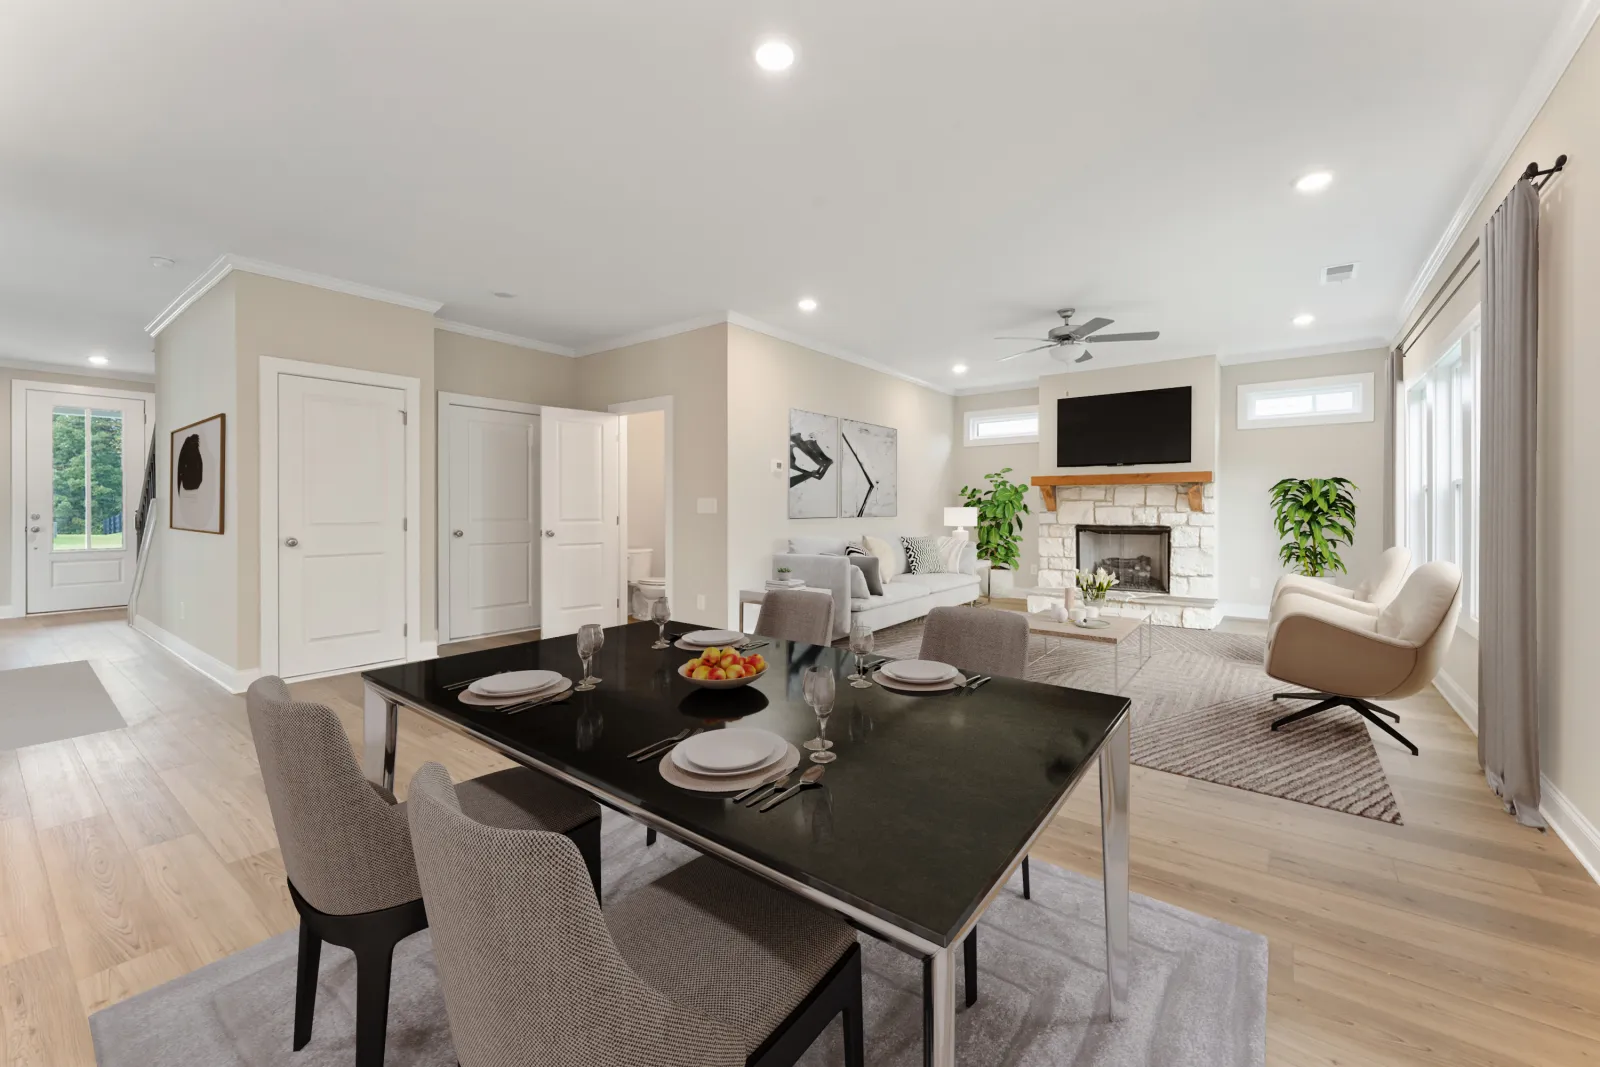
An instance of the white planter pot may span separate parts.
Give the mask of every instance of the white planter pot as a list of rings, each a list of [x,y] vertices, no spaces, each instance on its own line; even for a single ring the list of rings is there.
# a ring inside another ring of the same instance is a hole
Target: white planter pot
[[[1000,599],[1010,599],[1015,597],[1014,572],[1008,569],[993,568],[990,573],[989,581],[990,597]]]

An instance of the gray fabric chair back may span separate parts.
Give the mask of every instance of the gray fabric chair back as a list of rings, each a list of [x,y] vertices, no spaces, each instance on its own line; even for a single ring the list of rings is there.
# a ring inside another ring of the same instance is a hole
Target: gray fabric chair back
[[[346,732],[336,714],[325,705],[294,701],[281,678],[267,676],[250,685],[246,695],[248,716],[286,871],[297,892],[317,910],[331,914],[354,914],[395,906],[421,897],[405,814],[372,786],[360,771]]]
[[[834,598],[829,594],[820,590],[767,590],[762,602],[755,632],[759,636],[817,645],[829,645],[833,638]]]
[[[1026,675],[1029,626],[1027,618],[1019,613],[995,609],[968,607],[935,607],[927,616],[919,654],[920,658],[947,663],[962,669],[1021,679]]]
[[[638,977],[615,947],[576,846],[562,834],[488,827],[464,815],[446,768],[429,762],[412,778],[407,807],[452,1036],[461,1067],[701,1067],[744,1063],[744,1050],[732,1034],[667,998]]]

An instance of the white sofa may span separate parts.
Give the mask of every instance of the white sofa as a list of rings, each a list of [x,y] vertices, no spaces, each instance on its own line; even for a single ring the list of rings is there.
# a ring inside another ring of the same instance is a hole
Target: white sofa
[[[897,574],[881,575],[884,593],[856,599],[851,596],[851,558],[844,554],[845,539],[795,538],[790,548],[807,550],[775,554],[772,568],[788,567],[793,577],[802,579],[807,587],[830,591],[835,601],[834,628],[836,637],[846,636],[856,620],[865,621],[874,631],[925,616],[933,607],[964,605],[981,598],[975,543],[969,542],[964,548],[957,573],[906,574],[903,548],[898,535],[884,538],[899,551]]]

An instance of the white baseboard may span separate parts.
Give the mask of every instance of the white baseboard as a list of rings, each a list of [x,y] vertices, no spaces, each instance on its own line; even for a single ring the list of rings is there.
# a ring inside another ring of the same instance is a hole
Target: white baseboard
[[[1218,611],[1222,617],[1228,617],[1266,621],[1269,617],[1269,606],[1264,604],[1234,603],[1225,603],[1218,603]]]
[[[1478,732],[1478,710],[1476,700],[1467,694],[1463,687],[1445,672],[1441,670],[1435,675],[1434,686],[1468,727],[1475,736]]]
[[[148,638],[188,666],[233,694],[242,694],[260,674],[258,669],[237,669],[226,664],[167,631],[142,616],[135,616],[134,629]]]
[[[20,608],[14,605],[0,605],[0,620],[16,618],[21,617],[24,613]]]
[[[1594,880],[1600,884],[1600,830],[1545,776],[1541,776],[1541,799],[1540,812],[1548,825],[1568,847]]]

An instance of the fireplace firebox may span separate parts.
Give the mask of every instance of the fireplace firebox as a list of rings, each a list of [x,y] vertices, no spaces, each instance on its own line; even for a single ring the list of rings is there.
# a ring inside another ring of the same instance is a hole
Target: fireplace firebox
[[[1118,592],[1170,593],[1171,528],[1167,526],[1145,525],[1098,525],[1078,524],[1076,528],[1076,557],[1078,569],[1092,572],[1101,568],[1118,578]]]

